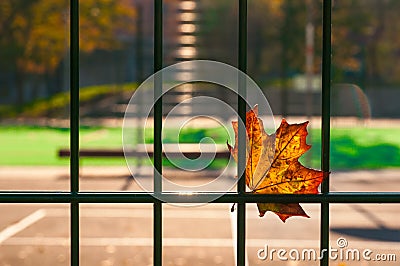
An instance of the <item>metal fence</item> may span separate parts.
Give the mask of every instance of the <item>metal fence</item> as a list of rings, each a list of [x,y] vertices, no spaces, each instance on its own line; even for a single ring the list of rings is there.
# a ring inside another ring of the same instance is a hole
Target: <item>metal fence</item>
[[[147,193],[122,192],[118,193],[96,192],[79,192],[79,185],[79,0],[70,0],[70,56],[71,61],[70,68],[71,93],[70,112],[70,147],[71,151],[70,162],[70,192],[24,192],[20,191],[0,192],[0,203],[70,203],[70,230],[71,266],[79,266],[79,207],[81,203],[153,203],[154,216],[153,221],[153,265],[162,265],[162,206],[163,202]],[[395,192],[387,193],[359,193],[329,192],[329,177],[322,183],[322,193],[315,195],[252,194],[245,192],[245,178],[241,177],[238,183],[237,192],[227,193],[212,203],[237,203],[237,265],[245,265],[246,238],[245,234],[246,222],[246,211],[245,207],[247,203],[268,202],[291,203],[295,202],[306,203],[321,203],[320,240],[320,249],[329,249],[329,203],[400,203],[400,193]],[[330,139],[330,118],[331,22],[332,0],[323,0],[323,40],[322,85],[322,143],[321,168],[325,173],[329,173],[330,165],[329,151]],[[158,173],[162,171],[161,131],[162,125],[162,98],[154,104],[154,193],[162,193],[161,180]],[[154,0],[154,73],[162,69],[162,49],[163,37],[162,0]],[[246,72],[247,50],[247,0],[239,0],[239,15],[238,64],[241,71]],[[245,133],[243,128],[239,133],[239,145],[238,173],[245,169]],[[200,193],[196,195],[180,195],[178,202],[201,202],[209,197],[209,193]],[[245,122],[246,106],[244,98],[238,97],[238,113],[241,120]],[[154,96],[160,95],[161,85],[155,82]],[[319,265],[329,265],[329,259],[326,255],[321,261]],[[244,85],[238,89],[243,93],[246,89]]]

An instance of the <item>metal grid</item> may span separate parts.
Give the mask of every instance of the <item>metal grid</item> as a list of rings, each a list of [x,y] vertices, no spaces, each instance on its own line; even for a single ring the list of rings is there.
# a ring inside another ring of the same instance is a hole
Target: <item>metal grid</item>
[[[6,192],[0,192],[0,203],[70,203],[71,266],[79,266],[79,203],[153,203],[154,216],[153,221],[154,242],[153,249],[153,263],[158,266],[162,264],[162,202],[151,195],[146,193],[115,193],[93,192],[79,192],[79,0],[70,0],[70,60],[71,101],[70,106],[70,146],[71,150],[70,163],[70,192],[22,192],[18,191]],[[245,192],[245,179],[241,178],[238,183],[238,189],[236,193],[228,193],[213,201],[213,203],[238,203],[237,228],[237,265],[245,266],[245,253],[246,203],[269,202],[292,203],[321,203],[320,242],[321,249],[329,248],[329,203],[400,203],[400,193],[342,193],[329,191],[329,179],[327,178],[322,185],[322,193],[317,195],[308,195],[250,194]],[[322,143],[321,166],[324,172],[329,173],[330,117],[331,22],[332,0],[323,0],[323,35],[322,80]],[[160,173],[162,169],[161,150],[162,98],[155,103],[154,136],[154,193],[162,193]],[[162,31],[162,0],[154,0],[154,73],[162,69],[162,44],[163,40]],[[239,0],[239,37],[238,44],[239,52],[238,61],[240,70],[246,73],[247,49],[247,0]],[[245,133],[243,129],[239,134],[239,154],[238,167],[239,171],[245,168]],[[201,193],[197,195],[181,195],[175,202],[201,202],[209,197],[209,193]],[[238,97],[238,112],[240,120],[245,121],[246,110],[245,99]],[[156,81],[155,85],[154,96],[160,95],[161,84]],[[319,264],[325,266],[329,265],[328,257],[324,257]],[[241,93],[245,93],[246,87],[239,81]]]

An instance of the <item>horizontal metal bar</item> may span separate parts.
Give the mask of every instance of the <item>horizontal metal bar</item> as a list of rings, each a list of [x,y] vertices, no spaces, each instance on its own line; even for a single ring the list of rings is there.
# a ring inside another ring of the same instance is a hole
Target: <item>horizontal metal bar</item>
[[[212,201],[212,203],[253,203],[264,202],[291,203],[295,202],[304,203],[400,203],[400,192],[332,192],[325,194],[277,194],[227,193]],[[64,192],[0,192],[0,203],[69,203],[73,202],[86,203],[153,203],[159,201],[152,194],[141,192],[80,192],[76,193]],[[162,193],[172,198],[167,202],[176,203],[184,203],[207,202],[210,197],[218,195],[215,193],[196,193],[192,194],[166,193]]]

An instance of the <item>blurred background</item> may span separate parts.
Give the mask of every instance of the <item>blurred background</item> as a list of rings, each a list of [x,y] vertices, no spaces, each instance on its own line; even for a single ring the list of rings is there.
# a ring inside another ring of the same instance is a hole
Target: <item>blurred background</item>
[[[59,150],[69,148],[69,0],[1,0],[0,6],[0,190],[69,190],[69,159],[60,155]],[[400,109],[398,103],[400,96],[400,18],[400,2],[396,0],[334,0],[332,12],[331,177],[332,190],[349,191],[399,191],[400,143]],[[127,104],[138,85],[153,73],[153,0],[80,0],[80,147],[87,150],[122,150],[122,121]],[[322,0],[248,0],[248,39],[247,54],[248,74],[259,86],[267,97],[278,125],[283,116],[291,123],[310,120],[308,142],[314,147],[301,159],[306,166],[320,168],[321,138],[320,122],[321,108]],[[181,61],[199,59],[216,60],[238,67],[238,3],[230,0],[165,0],[163,10],[163,65],[167,66]],[[47,211],[31,232],[20,231],[0,241],[0,265],[26,265],[49,257],[48,265],[68,264],[68,228],[48,229],[47,216],[62,224],[68,223],[67,204]],[[389,249],[400,240],[398,225],[384,223],[398,215],[393,210],[396,206],[380,208],[379,219],[366,206],[340,205],[334,208],[339,214],[332,222],[332,238],[342,234],[374,249],[379,241],[384,241]],[[130,177],[124,157],[81,157],[81,190],[104,191],[141,190]],[[106,235],[101,237],[110,241],[98,246],[85,241],[82,260],[88,265],[151,265],[151,244],[142,245],[137,256],[122,260],[130,250],[119,242],[112,242]],[[141,216],[141,210],[152,211],[148,205],[119,206],[117,211],[106,209],[106,219],[98,219],[98,228],[93,232],[83,230],[83,238],[101,235],[112,219],[120,219],[115,235],[131,230],[132,237],[151,237],[151,212]],[[226,131],[233,118],[217,112],[225,125],[206,122],[191,123],[178,132],[168,128],[163,136],[165,142],[197,143],[207,136],[223,146],[229,138]],[[164,259],[168,265],[220,265],[233,265],[232,247],[209,251],[189,246],[197,241],[192,240],[180,254],[172,243]],[[235,107],[237,98],[225,88],[206,84],[176,87],[165,96],[164,115],[176,105],[195,96],[204,95],[220,99]],[[226,164],[224,159],[217,159],[204,171],[177,176],[168,160],[163,161],[166,173],[180,182],[209,182]],[[37,205],[27,204],[15,206],[3,205],[5,216],[0,219],[0,231],[39,209]],[[266,220],[250,217],[249,237],[268,240],[276,228],[283,226],[271,216]],[[301,225],[286,225],[288,243],[293,239],[313,239],[318,246],[318,231],[302,234],[301,226],[308,229],[315,222],[293,219]],[[230,222],[228,207],[208,205],[183,216],[203,215]],[[87,205],[87,216],[83,210],[83,228],[88,228],[105,206]],[[167,237],[179,235],[179,227],[168,221],[179,211],[169,206],[171,214],[165,223]],[[212,237],[218,229],[214,222],[203,218],[207,234]],[[91,254],[93,245],[102,250],[105,255],[97,260]],[[318,205],[308,204],[306,208],[317,219],[319,211]],[[143,236],[134,221],[138,216],[145,225]],[[249,253],[251,265],[260,264],[255,252]],[[145,175],[151,168],[138,160],[138,166]],[[188,118],[197,114],[189,107],[181,116]],[[194,223],[189,219],[181,219],[177,223],[184,227]],[[154,138],[150,134],[145,136],[145,142],[151,144]],[[53,239],[59,232],[65,241]],[[136,213],[125,218],[124,210]],[[255,244],[248,250],[264,246]],[[220,239],[232,237],[229,232]],[[354,216],[342,217],[350,211]],[[42,237],[50,242],[40,242]]]
[[[33,1],[4,1],[0,6],[1,17],[0,66],[0,116],[3,144],[0,163],[4,165],[66,165],[68,160],[57,158],[57,149],[68,147],[69,89],[69,13],[68,1],[37,0]],[[332,123],[332,169],[377,168],[399,166],[399,141],[395,138],[400,110],[397,103],[400,94],[397,62],[399,51],[396,13],[400,7],[397,1],[334,1],[332,36],[332,86],[331,101]],[[151,1],[129,0],[108,1],[84,0],[80,6],[80,88],[82,136],[81,147],[107,146],[120,148],[120,125],[129,99],[136,87],[153,72],[153,7]],[[248,4],[248,73],[265,93],[278,125],[280,117],[293,117],[292,121],[317,120],[310,124],[310,140],[315,146],[310,152],[312,167],[319,167],[319,117],[321,113],[321,1],[251,0]],[[163,59],[164,67],[184,60],[201,59],[215,60],[237,66],[238,4],[232,1],[211,1],[167,0],[164,4],[163,24],[164,28]],[[236,96],[221,87],[197,83],[197,86],[181,86],[166,94],[165,115],[177,104],[194,96],[206,95],[220,99],[235,107]],[[229,126],[231,119],[217,112]],[[91,165],[105,161],[88,159]]]

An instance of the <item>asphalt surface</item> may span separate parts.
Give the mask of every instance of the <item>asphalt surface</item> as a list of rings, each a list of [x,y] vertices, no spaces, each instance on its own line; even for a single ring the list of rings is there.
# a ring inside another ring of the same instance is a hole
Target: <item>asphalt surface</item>
[[[151,204],[81,204],[80,259],[82,265],[152,265],[152,223],[153,213]],[[210,204],[193,207],[184,207],[165,204],[163,216],[163,265],[235,265],[235,212],[230,212],[231,204]],[[69,265],[69,204],[0,204],[0,266],[11,265]],[[330,236],[332,248],[344,252],[343,259],[331,259],[331,265],[398,265],[400,258],[400,245],[399,204],[331,204],[331,232]],[[288,255],[290,251],[296,248],[300,253],[306,249],[319,250],[319,216],[320,206],[316,204],[301,204],[311,218],[290,218],[284,224],[272,212],[259,219],[255,204],[247,204],[247,229],[246,236],[248,265],[319,265],[318,260],[292,260]],[[68,167],[0,167],[0,189],[4,191],[22,190],[51,191],[65,191],[69,189],[69,180]],[[400,170],[382,170],[333,173],[331,177],[332,190],[341,191],[400,191]],[[81,191],[141,191],[140,187],[128,177],[130,173],[125,167],[81,167],[80,187]],[[175,182],[191,185],[209,181],[219,173],[205,172],[206,176],[195,175],[179,176],[170,173],[170,179]],[[345,250],[358,249],[361,253],[366,249],[371,249],[370,262],[361,257],[359,261],[345,258]],[[283,249],[287,251],[286,255],[287,261],[279,259],[276,252],[263,261],[258,256],[266,254],[259,251],[267,246],[270,253],[272,249]],[[376,261],[376,255],[382,256],[396,261]],[[344,242],[348,245],[340,247]]]

